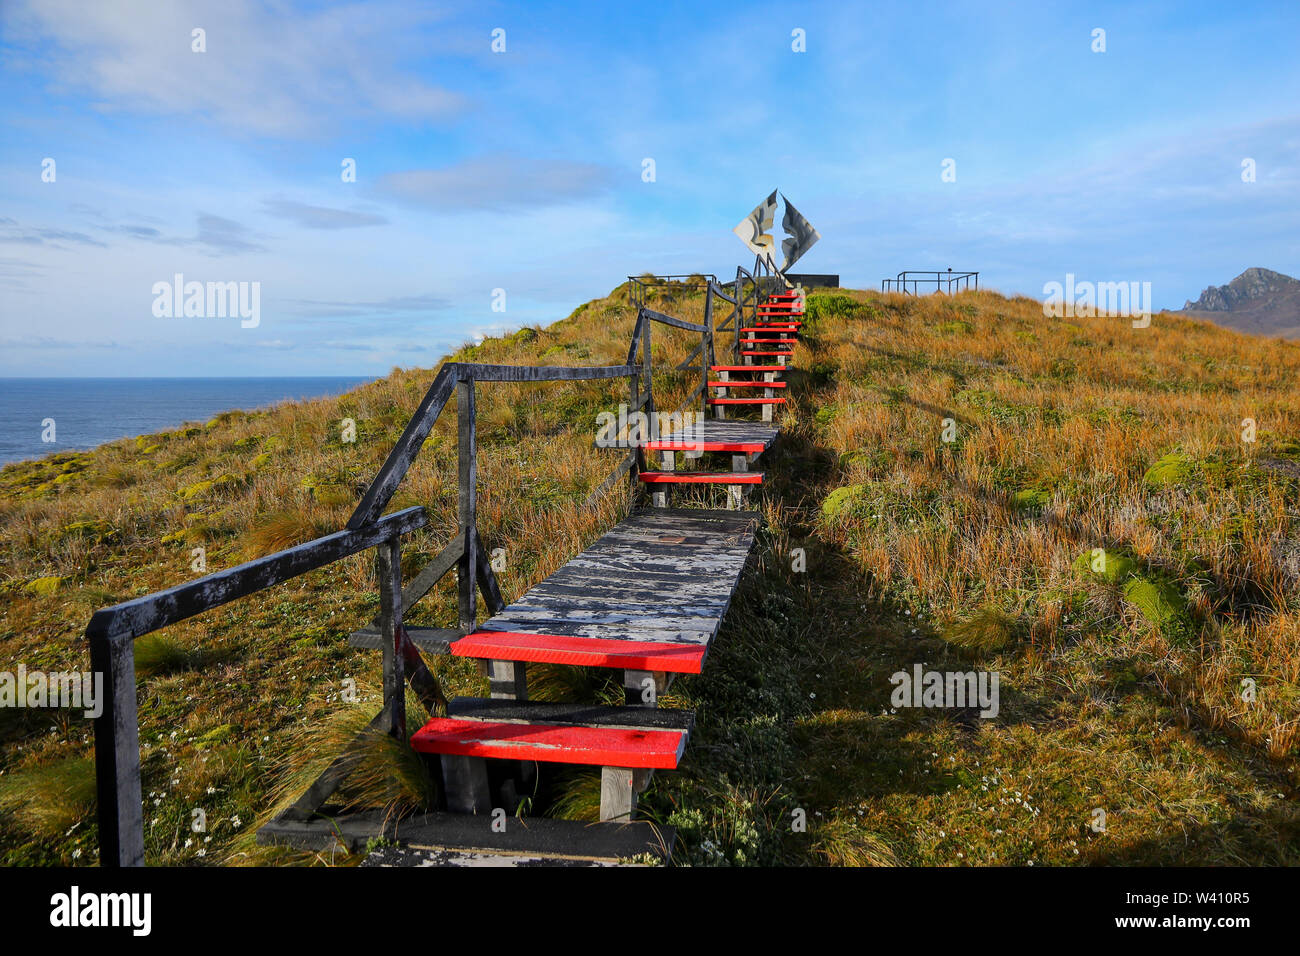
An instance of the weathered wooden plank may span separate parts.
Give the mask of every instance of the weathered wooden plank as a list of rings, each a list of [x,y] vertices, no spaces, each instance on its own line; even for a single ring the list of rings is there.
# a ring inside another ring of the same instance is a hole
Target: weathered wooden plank
[[[409,641],[418,649],[436,655],[447,654],[450,643],[464,636],[466,632],[459,629],[450,629],[404,626],[403,629]],[[371,627],[351,633],[348,639],[349,645],[356,648],[377,649],[381,648],[381,638],[379,632]]]
[[[373,522],[387,505],[423,444],[451,394],[456,381],[455,372],[445,364],[434,379],[409,422],[347,523],[349,529],[358,529]]]
[[[465,815],[487,814],[492,808],[488,770],[484,757],[458,753],[442,753],[441,759],[444,793],[448,810],[454,813]]]
[[[602,823],[613,822],[626,822],[631,820],[638,804],[635,769],[628,767],[603,766],[602,774],[599,818]]]
[[[505,607],[506,603],[500,591],[499,585],[489,560],[487,550],[475,527],[474,532],[476,543],[476,561],[478,584],[490,613],[496,613]]]
[[[477,491],[476,426],[475,385],[473,379],[459,381],[457,389],[458,423],[458,513],[464,550],[458,565],[458,610],[460,627],[472,631],[476,619],[477,597],[476,581],[478,540],[476,522]]]
[[[653,628],[657,630],[677,630],[713,634],[719,622],[717,615],[711,613],[702,615],[681,613],[676,609],[634,608],[630,607],[597,609],[551,603],[545,606],[525,605],[511,605],[503,612],[493,618],[494,626],[517,628],[545,628],[556,623],[580,625],[597,624],[608,627]]]
[[[705,325],[689,322],[643,306],[640,313],[653,321],[690,331],[701,332],[705,330]]]
[[[645,574],[652,577],[665,576],[672,579],[679,579],[694,572],[683,566],[681,560],[659,561],[631,558],[625,559],[580,556],[571,562],[576,567],[598,572],[607,571],[620,571]],[[720,574],[729,572],[730,568],[716,568],[714,569],[701,569],[700,573],[707,571]]]
[[[525,701],[527,696],[526,662],[490,659],[486,661],[491,699]]]
[[[570,561],[576,567],[591,567],[595,564],[612,569],[642,570],[691,577],[706,573],[724,573],[739,563],[739,556],[746,553],[745,544],[727,545],[720,542],[714,549],[702,548],[687,550],[672,547],[670,543],[658,544],[608,541],[592,547]],[[634,568],[627,568],[628,563],[636,564]]]
[[[409,608],[424,597],[457,563],[464,553],[464,538],[457,534],[432,561],[419,571],[416,575],[402,590],[402,608]]]
[[[349,774],[363,761],[366,752],[365,739],[367,734],[388,731],[392,720],[386,705],[370,722],[358,737],[353,740],[340,756],[334,759],[312,784],[282,815],[286,819],[305,820],[315,814],[336,791]]]
[[[104,698],[102,711],[94,721],[94,734],[97,804],[101,865],[107,867],[144,866],[144,835],[137,706],[133,642],[129,635],[110,636],[98,635],[90,640],[90,662],[93,673],[104,675]]]
[[[748,550],[748,543],[740,533],[730,535],[720,532],[699,533],[687,528],[679,529],[666,526],[651,528],[617,528],[599,539],[601,548],[611,548],[621,545],[627,545],[633,548],[700,548],[706,550],[721,549],[725,551]]]
[[[709,597],[701,599],[684,593],[674,598],[658,597],[654,600],[637,600],[634,596],[612,595],[607,592],[589,596],[563,595],[548,591],[539,594],[531,592],[511,606],[537,610],[559,607],[563,607],[571,611],[596,611],[609,610],[632,613],[659,612],[668,606],[676,616],[691,617],[717,617],[724,601],[722,597]]]
[[[381,846],[368,853],[358,867],[365,868],[522,868],[541,867],[578,868],[635,867],[653,865],[639,862],[548,856],[530,853],[511,853],[479,850],[421,849],[393,846]]]
[[[278,817],[258,831],[258,843],[286,844],[312,850],[324,850],[341,845],[353,853],[380,836],[417,850],[451,850],[536,855],[573,860],[609,860],[626,859],[646,853],[667,859],[675,841],[675,830],[648,822],[634,822],[623,825],[593,825],[587,822],[534,817],[512,820],[503,832],[492,828],[479,816],[444,813],[419,814],[400,819],[380,810],[321,816],[305,822]]]
[[[587,638],[636,644],[690,645],[707,646],[716,634],[717,628],[692,627],[687,629],[653,628],[643,625],[622,625],[568,621],[516,621],[503,616],[484,623],[475,634],[480,635],[486,632],[507,634],[580,638]],[[490,654],[466,655],[463,651],[466,638],[452,644],[452,655],[463,656],[490,657]],[[646,665],[643,669],[673,669]]]
[[[625,377],[636,374],[638,368],[632,363],[616,366],[526,366],[465,363],[449,363],[444,367],[456,370],[458,380],[470,380],[478,382],[513,382],[580,381],[603,380]]]
[[[722,286],[715,283],[710,283],[710,287],[712,294],[717,296],[734,305],[736,304],[737,300],[735,296],[725,292]]]
[[[588,497],[584,503],[584,508],[591,508],[607,490],[611,487],[636,464],[638,456],[637,449],[632,449],[616,467]]]
[[[380,609],[376,626],[381,643],[384,707],[388,718],[386,731],[401,741],[406,738],[405,687],[405,660],[401,651],[399,631],[402,625],[400,543],[395,537],[376,548],[375,565],[380,601]]]
[[[422,507],[414,507],[381,518],[373,524],[359,529],[348,529],[149,595],[96,611],[86,630],[87,637],[136,637],[300,575],[424,526],[428,516]]]
[[[679,371],[689,369],[693,361],[703,353],[707,347],[706,341],[701,341],[675,368]]]
[[[551,596],[579,601],[590,600],[594,605],[599,604],[606,606],[642,605],[655,606],[667,603],[681,603],[690,602],[692,606],[721,606],[729,600],[729,589],[723,588],[707,591],[691,587],[634,588],[617,584],[601,586],[599,582],[581,586],[576,585],[554,584],[548,581],[531,589],[520,599],[520,603],[547,601]]]
[[[620,533],[611,533],[594,542],[584,553],[589,556],[629,557],[643,555],[654,558],[667,558],[678,557],[694,566],[699,562],[726,561],[731,555],[748,553],[751,536],[742,533],[708,532],[701,534],[689,528],[662,527],[650,529],[630,529]]]
[[[688,595],[697,600],[714,597],[728,597],[732,588],[725,580],[685,580],[680,578],[648,580],[634,573],[624,574],[593,574],[577,569],[563,569],[534,588],[539,589],[554,589],[557,594],[605,594],[622,597],[643,595],[648,599],[681,597]]]

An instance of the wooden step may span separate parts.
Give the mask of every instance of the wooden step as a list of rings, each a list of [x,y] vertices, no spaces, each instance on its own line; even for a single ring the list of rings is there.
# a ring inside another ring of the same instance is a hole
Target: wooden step
[[[545,725],[652,731],[672,731],[689,734],[694,725],[694,713],[688,710],[664,708],[650,708],[471,697],[456,697],[448,703],[447,717],[456,719],[528,725]]]
[[[723,472],[677,471],[666,472],[650,471],[641,471],[637,477],[646,484],[722,484],[726,485],[745,484],[761,484],[764,472]],[[765,402],[785,401],[783,399],[761,400],[738,400],[734,403]],[[724,402],[733,403],[724,399],[715,399],[710,402]]]
[[[544,867],[627,867],[653,865],[644,863],[607,859],[535,854],[437,848],[381,847],[369,853],[359,865],[363,868],[381,868]],[[617,827],[622,824],[606,824]]]
[[[711,365],[709,371],[722,372],[746,371],[760,373],[771,373],[783,372],[789,370],[789,366],[777,365]]]
[[[319,816],[304,821],[283,814],[257,831],[258,844],[279,844],[317,851],[344,848],[350,852],[362,852],[369,842],[381,838],[399,845],[385,849],[408,852],[498,855],[519,861],[517,865],[544,865],[555,859],[558,865],[611,865],[617,861],[646,854],[667,860],[675,843],[675,829],[647,822],[592,823],[540,817],[511,818],[503,832],[485,825],[485,817],[443,812],[398,817],[381,809]],[[361,865],[408,865],[396,859],[373,860],[369,856]],[[428,861],[414,865],[431,865]]]
[[[742,350],[740,354],[746,357],[775,356],[790,356],[794,353],[790,350],[778,351],[766,351]]]
[[[766,449],[766,443],[755,441],[706,440],[702,441],[678,440],[668,439],[650,440],[641,446],[650,451],[720,452],[758,454]]]
[[[561,664],[566,665],[699,674],[707,651],[707,646],[699,644],[600,638],[574,635],[479,630],[452,644],[451,655],[475,658]]]
[[[722,398],[711,398],[706,401],[708,405],[769,405],[784,404],[787,400],[783,397],[741,397],[737,398],[726,397]]]
[[[787,387],[787,383],[783,382],[772,382],[748,380],[729,380],[725,381],[709,381],[708,386],[716,388],[749,387],[776,388],[783,388]]]
[[[674,769],[678,764],[688,737],[688,731],[509,721],[447,717],[433,718],[411,737],[411,748],[421,753],[599,766],[652,769]],[[619,708],[631,711],[643,708]]]

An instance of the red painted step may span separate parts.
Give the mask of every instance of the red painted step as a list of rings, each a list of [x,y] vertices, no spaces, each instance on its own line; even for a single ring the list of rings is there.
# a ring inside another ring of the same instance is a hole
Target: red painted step
[[[786,338],[743,338],[739,340],[741,345],[794,345],[797,340]],[[791,354],[790,351],[773,354]]]
[[[670,438],[653,440],[643,443],[642,448],[651,451],[687,451],[722,452],[755,454],[763,452],[767,446],[762,442],[726,441],[705,441],[675,440]]]
[[[742,350],[740,354],[747,357],[772,356],[790,356],[794,353],[790,351],[764,351]]]
[[[782,372],[789,370],[789,366],[779,365],[710,365],[710,371],[721,372],[746,371],[759,373],[776,372]]]
[[[450,644],[451,655],[463,657],[585,666],[700,674],[707,649],[701,645],[686,643],[639,641],[559,635],[479,630]]]
[[[774,404],[784,404],[787,400],[783,397],[747,397],[745,398],[711,398],[707,400],[707,404],[712,405]]]
[[[640,480],[648,484],[698,483],[705,484],[762,484],[763,472],[705,472],[693,471],[669,472],[641,471],[638,476]]]
[[[433,718],[411,737],[411,745],[417,752],[493,758],[622,767],[668,769],[677,767],[688,735],[681,731],[533,724],[445,718]]]
[[[729,380],[727,381],[711,381],[707,384],[711,387],[729,388],[740,387],[786,388],[788,383],[782,382],[771,382],[751,380]]]

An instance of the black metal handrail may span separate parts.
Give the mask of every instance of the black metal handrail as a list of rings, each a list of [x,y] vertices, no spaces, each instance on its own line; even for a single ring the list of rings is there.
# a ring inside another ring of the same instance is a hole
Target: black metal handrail
[[[893,279],[882,279],[881,292],[896,291],[918,296],[922,287],[933,285],[936,293],[942,291],[951,294],[955,291],[966,291],[971,289],[978,290],[978,271],[955,272],[950,268],[945,271],[904,270]]]

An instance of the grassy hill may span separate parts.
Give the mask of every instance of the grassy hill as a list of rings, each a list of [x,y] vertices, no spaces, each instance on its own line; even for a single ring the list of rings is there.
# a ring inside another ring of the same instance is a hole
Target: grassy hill
[[[662,705],[695,708],[699,723],[681,771],[658,775],[642,808],[680,830],[679,862],[702,864],[1179,864],[1300,862],[1300,513],[1300,345],[1257,339],[1166,313],[1141,330],[1117,318],[1044,319],[1041,303],[984,292],[922,299],[840,290],[814,294],[758,506],[767,517],[753,564],[703,675],[678,682]],[[94,608],[189,579],[197,546],[212,571],[340,527],[430,382],[432,370],[401,370],[342,397],[223,415],[203,425],[3,468],[0,481],[0,669],[87,667],[82,629]],[[348,862],[254,848],[249,835],[262,818],[378,709],[379,656],[346,647],[346,634],[372,617],[378,605],[367,556],[361,555],[137,642],[149,862]],[[621,490],[585,514],[577,508],[615,463],[616,453],[591,448],[598,412],[626,401],[625,382],[480,387],[480,525],[488,548],[505,548],[507,599],[543,578],[614,522],[631,497]],[[90,726],[79,714],[0,709],[0,860],[8,864],[94,862]],[[462,349],[453,359],[526,364],[620,364],[634,318],[622,287],[556,323]],[[428,506],[431,529],[408,540],[403,567],[409,575],[444,545],[455,527],[454,416],[445,413],[391,507]],[[1001,713],[987,721],[967,711],[892,708],[890,675],[918,664],[941,671],[989,670],[1000,674]],[[358,804],[421,805],[433,786],[406,749],[381,739],[350,793]],[[622,693],[601,672],[533,666],[529,685],[537,698],[614,700]],[[575,774],[549,813],[594,817],[599,775]],[[448,693],[487,693],[471,661],[443,658],[434,667]],[[413,611],[412,622],[450,626],[456,604],[450,578]],[[687,338],[655,328],[655,357],[669,367],[690,349]],[[700,316],[700,296],[668,289],[655,306],[690,319]],[[660,408],[673,408],[690,383],[668,371],[654,382]],[[193,809],[205,810],[208,832],[191,832]],[[356,421],[357,442],[341,441],[343,418]],[[1256,422],[1255,442],[1242,441],[1243,419]],[[347,680],[357,681],[362,702],[346,701]]]

